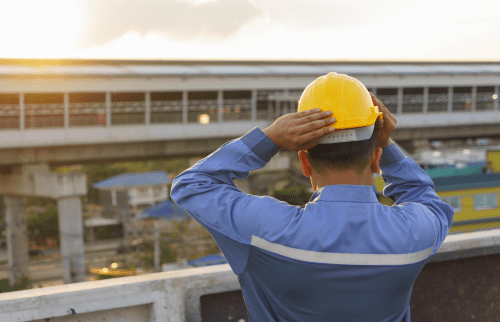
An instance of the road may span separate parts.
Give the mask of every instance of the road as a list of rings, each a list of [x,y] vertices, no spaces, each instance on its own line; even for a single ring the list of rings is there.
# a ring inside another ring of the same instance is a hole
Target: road
[[[44,250],[43,254],[34,258],[31,256],[28,269],[30,281],[34,287],[44,287],[62,284],[62,268],[60,256],[58,247],[48,250]],[[91,245],[85,245],[85,259],[87,268],[94,266],[108,266],[110,261],[118,261],[122,257],[127,255],[117,255],[116,250],[122,241],[119,240],[108,242],[95,243]],[[0,279],[4,279],[9,277],[7,255],[5,251],[0,251]],[[85,280],[93,280],[94,276],[88,273]]]

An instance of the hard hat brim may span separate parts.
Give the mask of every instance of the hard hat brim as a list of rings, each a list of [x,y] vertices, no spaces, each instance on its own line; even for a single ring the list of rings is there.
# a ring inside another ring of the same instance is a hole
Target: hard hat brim
[[[341,130],[337,130],[324,136],[317,144],[327,144],[347,142],[360,141],[370,139],[373,133],[375,126],[373,123],[372,125],[363,127],[346,129]]]

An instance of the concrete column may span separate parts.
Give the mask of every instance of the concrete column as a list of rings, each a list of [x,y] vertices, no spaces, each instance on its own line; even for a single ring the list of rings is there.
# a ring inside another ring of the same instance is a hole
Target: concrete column
[[[161,270],[161,266],[160,245],[160,239],[159,222],[157,218],[154,222],[154,271],[156,272],[160,272]]]
[[[223,120],[223,91],[218,91],[218,122],[222,122]]]
[[[495,86],[495,96],[496,94],[494,101],[494,111],[498,111],[499,110],[500,94],[500,88],[499,86]]]
[[[447,112],[450,113],[452,112],[453,102],[453,87],[450,86],[448,89],[448,99]]]
[[[399,86],[397,96],[398,97],[397,104],[397,114],[400,115],[403,113],[403,88]]]
[[[145,93],[145,123],[146,125],[150,125],[151,121],[151,91],[150,93],[149,91]]]
[[[66,197],[57,199],[58,214],[59,220],[60,242],[61,257],[62,261],[63,279],[63,283],[85,282],[85,263],[84,256],[83,233],[82,208],[81,197]]]
[[[64,128],[67,129],[69,128],[69,93],[64,93]]]
[[[477,86],[473,86],[472,89],[471,106],[471,112],[475,112],[476,110],[477,92]]]
[[[268,106],[268,119],[269,121],[273,121],[274,120],[273,116],[273,112],[272,109],[273,109],[272,105],[272,101],[268,100],[267,102]]]
[[[282,115],[281,110],[281,101],[280,99],[276,99],[275,104],[275,119],[277,119]]]
[[[251,119],[252,121],[256,121],[257,119],[257,90],[253,89],[255,90],[252,90],[251,104]]]
[[[187,91],[183,91],[182,96],[182,122],[183,124],[187,124],[188,122],[188,93]]]
[[[111,94],[110,92],[106,92],[106,127],[108,127],[108,129],[111,125],[111,119],[112,115],[111,106]]]
[[[427,87],[424,87],[423,98],[423,114],[427,114],[428,112],[429,94],[429,87],[425,86]]]
[[[20,282],[22,278],[28,276],[28,239],[26,219],[26,211],[22,197],[17,196],[5,195],[4,197],[7,240],[7,247],[9,267],[9,281],[11,288]]]
[[[289,89],[285,89],[283,93],[285,98],[284,99],[284,104],[282,112],[282,116],[283,115],[290,113],[290,109],[291,109],[290,105],[289,93]]]
[[[20,130],[23,131],[25,130],[25,110],[24,97],[24,93],[20,93],[19,96],[20,114],[19,119],[20,117]]]
[[[423,151],[430,150],[431,148],[429,141],[430,140],[424,139],[417,139],[412,142],[412,149],[411,153],[414,155],[418,155],[419,154]]]

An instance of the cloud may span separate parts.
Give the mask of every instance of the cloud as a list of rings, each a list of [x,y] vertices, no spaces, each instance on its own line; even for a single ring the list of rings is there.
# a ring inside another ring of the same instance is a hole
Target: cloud
[[[348,0],[317,0],[313,1],[293,0],[249,0],[257,7],[262,9],[268,17],[270,21],[283,24],[294,29],[306,30],[330,28],[339,29],[346,29],[371,24],[378,21],[387,15],[404,9],[408,4],[408,0],[360,0],[356,1]]]
[[[80,36],[79,47],[87,47],[105,44],[130,32],[138,32],[144,35],[150,33],[165,33],[170,38],[187,40],[201,36],[215,36],[221,38],[228,38],[236,32],[245,24],[261,14],[261,10],[245,0],[196,1],[156,0],[117,0],[113,1],[91,0],[79,0],[82,16],[82,31]]]

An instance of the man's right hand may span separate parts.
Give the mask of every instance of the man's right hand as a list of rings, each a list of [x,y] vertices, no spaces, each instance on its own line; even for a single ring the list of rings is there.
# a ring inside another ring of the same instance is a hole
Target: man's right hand
[[[378,106],[381,113],[383,113],[383,118],[376,121],[378,122],[377,145],[382,148],[384,148],[393,143],[391,136],[396,126],[397,120],[394,116],[377,97],[370,93],[374,105]]]

